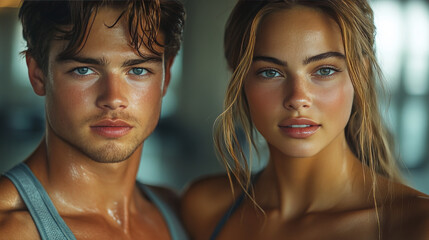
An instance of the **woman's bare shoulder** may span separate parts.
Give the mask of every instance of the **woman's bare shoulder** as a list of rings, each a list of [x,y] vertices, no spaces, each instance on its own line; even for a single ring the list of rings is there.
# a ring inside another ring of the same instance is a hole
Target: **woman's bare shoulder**
[[[393,197],[392,202],[384,206],[384,218],[387,223],[387,230],[389,238],[387,239],[413,239],[417,240],[422,239],[429,239],[429,195],[418,191],[407,186],[400,186],[399,191],[395,191]]]
[[[232,193],[229,180],[226,175],[217,175],[213,176],[209,176],[198,179],[189,185],[182,196],[181,205],[181,214],[185,225],[193,239],[208,239],[213,230],[218,222],[232,204],[234,201],[234,196]],[[240,193],[237,188],[235,195]]]

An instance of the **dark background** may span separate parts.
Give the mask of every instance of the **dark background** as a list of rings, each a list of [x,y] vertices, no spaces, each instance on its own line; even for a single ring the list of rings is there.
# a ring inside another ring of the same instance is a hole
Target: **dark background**
[[[175,62],[172,83],[164,100],[163,111],[159,126],[145,143],[141,166],[139,170],[138,178],[148,183],[165,185],[181,191],[187,183],[199,176],[224,171],[213,150],[212,132],[213,122],[221,111],[226,84],[230,75],[223,57],[223,31],[226,20],[235,2],[231,0],[183,0],[187,11],[187,19],[183,46]],[[429,194],[429,48],[429,1],[372,0],[377,28],[377,42],[378,56],[386,77],[386,82],[391,95],[390,105],[385,100],[381,105],[385,118],[397,138],[398,156],[404,166],[403,172],[410,185]],[[34,95],[28,80],[25,63],[19,53],[25,46],[21,36],[21,28],[17,16],[16,0],[0,0],[0,172],[4,172],[30,154],[38,144],[44,131],[44,98]],[[261,164],[255,164],[255,168],[260,168],[267,157],[265,149],[262,145]]]

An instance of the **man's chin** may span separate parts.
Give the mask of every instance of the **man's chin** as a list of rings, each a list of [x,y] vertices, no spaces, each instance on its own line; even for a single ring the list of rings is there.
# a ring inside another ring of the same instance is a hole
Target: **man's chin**
[[[101,163],[117,163],[125,161],[131,157],[136,151],[140,145],[134,146],[130,144],[126,146],[119,146],[115,144],[108,144],[106,145],[101,147],[89,149],[83,149],[82,152],[94,161]]]

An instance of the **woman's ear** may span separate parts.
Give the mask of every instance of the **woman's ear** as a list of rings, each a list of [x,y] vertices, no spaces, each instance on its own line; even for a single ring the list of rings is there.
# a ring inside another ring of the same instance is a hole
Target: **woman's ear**
[[[42,70],[39,66],[36,61],[31,55],[27,53],[26,56],[26,61],[28,70],[28,74],[30,82],[35,93],[40,96],[44,96],[46,94],[45,87],[45,80],[46,82],[45,76]]]

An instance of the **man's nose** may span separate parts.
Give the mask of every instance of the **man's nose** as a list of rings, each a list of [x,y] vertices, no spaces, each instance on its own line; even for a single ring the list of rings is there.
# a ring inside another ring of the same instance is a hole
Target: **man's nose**
[[[126,94],[126,88],[124,80],[116,74],[107,74],[101,79],[100,84],[99,88],[100,88],[96,103],[98,107],[103,109],[110,110],[125,109],[128,105],[128,97]]]

